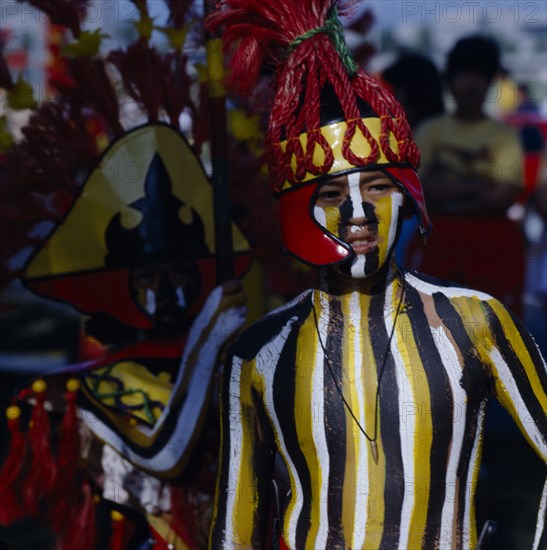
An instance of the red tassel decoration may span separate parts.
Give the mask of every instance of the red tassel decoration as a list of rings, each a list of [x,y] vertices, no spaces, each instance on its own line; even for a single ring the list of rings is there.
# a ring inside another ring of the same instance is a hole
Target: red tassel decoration
[[[73,509],[73,513],[67,516],[65,520],[68,524],[64,535],[61,542],[60,550],[94,550],[96,533],[95,522],[96,518],[95,509],[95,504],[91,488],[87,479],[84,479],[82,486],[82,492],[83,498],[78,508]]]
[[[196,524],[198,520],[195,510],[195,505],[192,501],[191,495],[191,491],[180,485],[171,485],[171,512],[173,516],[172,527],[177,534],[191,550],[197,546],[194,534],[196,530]]]
[[[65,393],[66,409],[63,419],[57,458],[57,468],[59,473],[55,489],[56,502],[52,510],[51,520],[55,530],[60,532],[65,526],[67,517],[71,510],[79,504],[78,500],[81,493],[80,483],[77,478],[80,458],[80,441],[76,411],[77,393],[80,387],[79,379],[71,378],[66,385],[67,392]]]
[[[20,410],[18,406],[12,405],[7,409],[6,414],[8,420],[7,424],[11,434],[10,444],[7,457],[0,471],[0,525],[8,525],[21,518],[25,515],[22,507],[17,496],[16,485],[16,481],[20,474],[25,460],[27,449],[25,436],[20,430]]]
[[[125,535],[124,537],[126,520],[122,514],[116,510],[111,510],[112,528],[112,534],[110,538],[109,545],[109,550],[125,550]]]
[[[51,447],[51,432],[48,414],[44,406],[47,386],[45,380],[39,379],[34,382],[32,386],[36,401],[31,418],[30,428],[27,433],[32,453],[32,457],[28,475],[23,482],[23,500],[26,509],[32,517],[40,515],[40,501],[51,494],[55,485],[57,470]]]

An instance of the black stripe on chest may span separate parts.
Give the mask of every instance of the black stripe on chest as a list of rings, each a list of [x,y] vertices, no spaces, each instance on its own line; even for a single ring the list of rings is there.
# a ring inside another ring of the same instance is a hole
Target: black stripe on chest
[[[342,522],[344,480],[346,460],[346,443],[347,437],[345,407],[340,392],[343,387],[343,365],[342,350],[343,328],[343,316],[340,302],[333,298],[329,302],[329,316],[328,331],[325,346],[327,352],[323,362],[324,392],[324,417],[326,442],[329,456],[328,491],[327,499],[329,528],[326,548],[339,548],[344,547],[344,540]]]

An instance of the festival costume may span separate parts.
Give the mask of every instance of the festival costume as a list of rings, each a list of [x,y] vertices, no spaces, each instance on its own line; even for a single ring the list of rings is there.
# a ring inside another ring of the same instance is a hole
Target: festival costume
[[[35,210],[14,229],[46,220],[54,223],[48,235],[33,241],[26,230],[17,238],[36,249],[17,275],[33,292],[68,303],[91,318],[104,334],[109,326],[124,336],[96,344],[93,354],[17,392],[6,415],[12,435],[8,456],[0,471],[0,521],[4,526],[29,516],[48,525],[64,550],[147,548],[184,550],[203,547],[211,516],[217,448],[217,419],[209,417],[209,405],[221,348],[245,322],[245,309],[239,297],[224,293],[215,280],[215,248],[212,187],[196,153],[201,145],[199,119],[194,120],[193,148],[177,126],[184,109],[198,109],[190,99],[191,78],[186,74],[187,60],[181,49],[188,31],[189,5],[172,6],[170,25],[162,30],[173,40],[173,49],[159,53],[148,41],[152,29],[145,5],[139,5],[142,26],[149,29],[125,50],[112,51],[106,60],[92,53],[66,59],[65,82],[57,83],[59,95],[34,111],[21,143],[6,152],[2,195],[18,194]],[[83,7],[67,6],[60,13],[52,3],[50,16],[72,29],[75,40],[66,51],[84,49],[93,35],[78,29]],[[121,89],[130,95],[140,124],[126,128],[108,71],[119,70]],[[231,223],[236,276],[242,276],[250,263],[249,244],[239,229]],[[137,272],[172,268],[161,276],[157,293],[135,284]],[[176,318],[177,332],[154,333],[163,316]],[[185,277],[177,285],[168,277]],[[87,172],[84,182],[78,180],[82,172]],[[25,413],[30,407],[31,423]]]
[[[307,292],[282,309],[267,316],[238,339],[224,377],[223,410],[223,434],[219,494],[211,547],[261,546],[268,509],[274,451],[281,455],[289,483],[281,492],[281,531],[287,548],[476,548],[477,534],[474,518],[474,498],[479,468],[484,412],[488,396],[493,392],[511,414],[532,446],[545,461],[547,454],[544,429],[546,380],[543,360],[527,332],[495,299],[478,292],[443,284],[422,275],[405,273],[405,302],[397,318],[397,281],[367,304],[358,291],[335,298],[317,290]],[[335,390],[328,365],[329,360],[347,401],[367,433],[372,433],[375,420],[375,390],[394,321],[398,325],[390,347],[379,392],[377,463],[371,448]],[[534,548],[544,548],[545,538],[541,509]],[[312,308],[317,312],[318,334]]]
[[[525,266],[524,243],[521,230],[517,223],[505,217],[470,216],[465,218],[443,214],[434,217],[435,232],[424,247],[416,237],[407,254],[409,267],[420,271],[492,294],[499,299],[517,315],[521,313]],[[512,129],[501,123],[488,119],[475,123],[465,123],[448,114],[426,122],[417,132],[416,140],[422,154],[420,170],[424,175],[430,170],[447,181],[482,179],[489,180],[498,185],[513,185],[518,188],[523,188],[522,174],[523,166],[522,150],[518,137]],[[482,258],[478,264],[475,258]]]
[[[441,548],[466,549],[477,546],[474,500],[480,458],[484,408],[492,392],[514,416],[524,435],[544,460],[547,456],[545,425],[547,376],[544,361],[525,329],[491,296],[397,268],[391,258],[401,225],[404,198],[415,206],[424,235],[430,229],[419,180],[415,173],[419,158],[402,109],[390,95],[350,61],[337,16],[338,3],[329,0],[285,1],[226,0],[208,22],[214,29],[224,26],[224,38],[231,55],[232,81],[241,88],[252,88],[262,63],[276,68],[275,91],[267,140],[272,184],[279,200],[285,249],[302,261],[322,268],[320,284],[247,329],[235,342],[223,374],[221,459],[210,548],[265,547],[272,499],[280,530],[281,548],[361,548],[374,549]],[[545,547],[544,516],[547,488],[540,506],[535,548]],[[368,278],[379,282],[375,289],[364,285]]]

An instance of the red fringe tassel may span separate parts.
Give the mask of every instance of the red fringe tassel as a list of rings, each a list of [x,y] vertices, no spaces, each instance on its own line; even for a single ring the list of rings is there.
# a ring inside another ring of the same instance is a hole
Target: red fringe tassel
[[[51,520],[56,531],[62,531],[68,514],[78,503],[81,491],[78,480],[80,441],[76,411],[77,386],[74,391],[66,391],[65,396],[67,406],[62,424],[60,440],[57,457],[57,467],[59,472],[55,489],[55,495],[57,499],[52,511]],[[68,384],[74,383],[78,384],[77,380],[70,380]]]
[[[88,480],[84,480],[82,487],[83,498],[79,508],[75,507],[65,520],[68,524],[59,550],[94,550],[96,533],[95,524],[96,517],[95,512],[95,504],[90,485]]]
[[[11,433],[11,439],[7,457],[0,471],[0,525],[8,525],[23,517],[25,513],[18,498],[16,482],[22,470],[27,452],[27,445],[25,436],[20,430],[20,420],[19,416],[20,412],[18,408],[14,406],[8,410],[8,415],[10,415],[10,409],[13,415],[17,414],[17,416],[12,418],[8,418],[8,427]]]
[[[48,414],[44,406],[46,395],[44,390],[35,390],[36,405],[33,407],[30,426],[27,435],[32,453],[32,457],[27,477],[23,481],[23,488],[22,492],[24,505],[29,514],[35,517],[40,515],[40,501],[50,495],[54,489],[57,476],[57,470],[51,447],[51,432]]]

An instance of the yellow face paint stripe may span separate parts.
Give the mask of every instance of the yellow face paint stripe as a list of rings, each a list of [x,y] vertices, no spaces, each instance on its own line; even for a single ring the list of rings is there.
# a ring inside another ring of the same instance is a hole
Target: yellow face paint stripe
[[[326,220],[326,227],[329,232],[337,236],[339,235],[340,215],[340,209],[333,207],[325,207],[324,209]]]
[[[378,237],[379,259],[379,265],[384,265],[386,260],[389,248],[389,240],[392,218],[392,206],[393,196],[386,196],[375,202],[374,207],[376,217],[384,223],[378,223]]]

